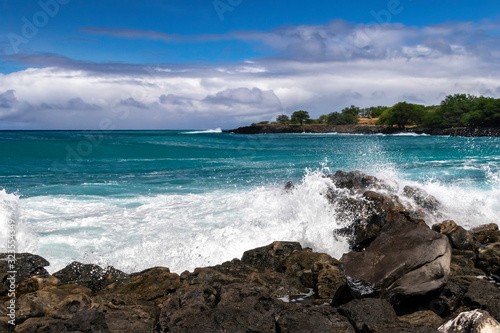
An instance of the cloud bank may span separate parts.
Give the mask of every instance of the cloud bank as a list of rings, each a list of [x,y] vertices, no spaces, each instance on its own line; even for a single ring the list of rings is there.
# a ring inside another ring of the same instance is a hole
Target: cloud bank
[[[4,60],[29,67],[25,70],[0,76],[0,128],[81,129],[101,129],[103,121],[116,129],[228,128],[261,120],[272,120],[280,113],[290,114],[297,109],[307,109],[314,117],[341,109],[351,103],[359,106],[388,105],[401,101],[435,105],[448,94],[462,92],[500,97],[500,61],[499,24],[490,22],[461,22],[417,28],[395,24],[355,25],[337,20],[324,25],[282,26],[269,31],[241,31],[223,35],[175,36],[152,31],[86,28],[85,33],[106,34],[121,38],[152,39],[161,43],[236,40],[266,51],[267,56],[235,63],[213,65],[207,64],[147,64],[99,63],[77,60],[56,54],[16,54],[4,56]]]

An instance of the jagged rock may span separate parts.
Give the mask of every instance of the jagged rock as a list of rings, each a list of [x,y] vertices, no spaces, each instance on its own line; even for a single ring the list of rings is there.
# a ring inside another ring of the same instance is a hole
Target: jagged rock
[[[131,274],[128,279],[119,281],[108,285],[102,292],[105,293],[126,294],[140,300],[145,300],[152,301],[158,299],[160,301],[170,293],[174,292],[182,286],[181,280],[178,274],[172,273],[171,274],[169,268],[156,267],[137,273]]]
[[[457,225],[453,220],[449,220],[442,223],[438,224],[432,226],[432,229],[437,232],[447,235],[450,241],[453,248],[460,250],[475,250],[475,241],[472,233],[466,230],[462,227]]]
[[[371,298],[366,298],[359,300],[354,300],[338,308],[338,312],[345,317],[346,317],[357,332],[377,332],[383,333],[395,332],[413,332],[411,324],[399,321],[395,312],[389,302],[383,299]]]
[[[354,191],[363,191],[367,189],[386,189],[390,188],[389,186],[375,177],[367,175],[360,171],[345,172],[343,171],[338,171],[333,175],[326,176],[331,179],[337,188],[346,189]]]
[[[419,205],[424,208],[434,212],[442,205],[435,197],[416,187],[409,186],[405,186],[403,190],[403,194],[412,199]]]
[[[63,299],[61,302],[50,309],[47,315],[53,318],[58,319],[69,319],[73,317],[77,312],[86,310],[90,310],[92,302],[90,298],[84,294],[78,294],[74,295],[70,295]]]
[[[436,224],[432,226],[432,230],[442,234],[447,234],[455,230],[458,226],[453,220],[447,220],[443,222]]]
[[[99,266],[91,264],[83,264],[78,262],[74,262],[52,275],[65,284],[79,284],[89,288],[95,292],[114,282],[121,280],[127,277],[128,275],[112,267],[109,267],[104,270]]]
[[[82,286],[74,285],[76,286],[66,286],[53,287],[48,287],[42,290],[39,290],[35,292],[21,295],[17,300],[18,309],[16,313],[16,320],[20,323],[30,318],[46,316],[52,309],[63,301],[67,297],[71,295],[81,295],[90,296],[91,290]]]
[[[474,236],[479,243],[483,244],[487,244],[500,242],[500,233],[498,225],[494,223],[490,223],[490,224],[480,226],[475,228],[471,230]]]
[[[447,281],[449,276],[451,256],[451,247],[446,236],[437,233],[425,227],[407,222],[394,222],[385,225],[382,232],[364,252],[352,252],[343,255],[342,260],[345,275],[350,288],[354,295],[359,298],[374,295],[379,295],[389,298],[396,294],[406,296],[419,295],[424,294],[442,287]]]
[[[290,277],[284,274],[279,273],[277,272],[269,271],[264,273],[252,273],[245,281],[252,283],[256,285],[266,287],[269,291],[269,296],[276,298],[282,298],[286,296],[292,295],[307,294],[309,290],[298,279]]]
[[[36,276],[29,278],[23,281],[18,287],[17,291],[22,294],[34,292],[41,289],[52,286],[57,286],[61,284],[60,280],[51,275],[47,275],[49,276],[44,276],[40,277]]]
[[[15,330],[16,333],[64,333],[68,332],[65,325],[65,321],[57,319],[49,318],[30,318],[24,322],[16,325]],[[102,330],[102,333],[107,333],[109,330]]]
[[[14,254],[16,262],[15,263],[15,267],[8,267],[9,263],[8,262],[10,258],[8,253],[0,253],[0,281],[2,282],[0,286],[0,296],[3,296],[7,294],[9,289],[8,287],[9,281],[7,281],[7,272],[14,270],[16,271],[16,284],[20,283],[32,276],[39,276],[48,275],[47,270],[43,267],[50,266],[49,262],[40,256],[28,253],[18,253]]]
[[[98,304],[97,311],[105,313],[105,318],[110,332],[153,332],[159,315],[160,309],[151,302],[138,300],[127,295],[104,294],[106,295],[99,295],[93,298],[93,302]]]
[[[500,275],[500,243],[492,243],[479,247],[477,250],[477,257],[476,266],[488,274]]]
[[[267,269],[272,270],[279,270],[284,260],[293,253],[293,251],[302,249],[301,245],[297,242],[274,242],[269,245],[244,252],[241,260],[243,264],[248,265],[263,270]]]
[[[293,183],[294,182],[288,181],[285,185],[283,189],[286,191],[291,191],[295,189],[295,187]]]
[[[172,295],[163,303],[159,321],[160,326],[164,331],[183,332],[259,332],[275,332],[275,316],[282,308],[282,303],[278,300],[269,297],[266,289],[249,284],[235,283],[228,285],[221,286],[218,290],[210,286],[198,285],[192,285]]]
[[[434,297],[430,297],[430,301],[426,302],[431,310],[443,317],[451,314],[457,310],[461,304],[462,300],[468,289],[471,284],[478,279],[474,276],[453,276],[444,287],[440,291],[438,296]]]
[[[347,319],[339,314],[332,306],[313,306],[301,307],[297,305],[293,305],[293,308],[285,310],[279,313],[276,325],[277,332],[286,333],[293,333],[298,332],[305,333],[309,332],[313,333],[318,332],[332,332],[355,333],[354,329]]]
[[[486,280],[478,279],[470,284],[466,293],[463,298],[463,304],[467,306],[471,309],[480,309],[488,311],[496,320],[500,321],[500,289],[495,285]]]
[[[336,293],[337,289],[346,283],[341,267],[341,263],[327,254],[313,252],[308,249],[293,252],[283,263],[282,269],[287,275],[291,275],[299,278],[303,285],[309,288],[313,288],[317,297],[321,299],[332,299]]]
[[[464,312],[459,315],[455,319],[448,322],[439,327],[439,332],[448,333],[467,333],[471,332],[478,333],[491,333],[500,331],[500,323],[490,316],[488,312],[480,310],[473,310],[475,311]]]
[[[477,259],[476,253],[472,251],[465,251],[453,249],[452,253],[452,257],[450,269],[451,269],[451,275],[458,276],[476,276],[485,275],[486,273],[475,267],[475,262]]]
[[[443,323],[443,319],[432,311],[427,310],[425,311],[418,311],[411,314],[400,316],[397,318],[401,321],[409,323],[413,326],[417,326],[431,328],[435,330]]]

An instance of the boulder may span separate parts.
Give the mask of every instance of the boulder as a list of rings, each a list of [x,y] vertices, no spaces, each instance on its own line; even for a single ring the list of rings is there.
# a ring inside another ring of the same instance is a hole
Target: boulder
[[[486,280],[480,279],[475,280],[477,281],[472,282],[469,286],[467,291],[463,298],[462,303],[471,309],[480,309],[488,311],[490,315],[494,317],[498,321],[500,321],[500,289],[495,285]]]
[[[455,230],[458,226],[453,220],[447,220],[443,222],[436,224],[432,226],[432,230],[442,234],[447,234]]]
[[[409,186],[405,186],[403,190],[403,194],[408,197],[414,200],[416,204],[430,211],[434,212],[442,205],[435,197],[416,187]]]
[[[450,271],[451,253],[451,247],[447,237],[422,226],[408,222],[396,221],[385,225],[381,233],[364,252],[352,252],[343,255],[342,259],[344,272],[349,286],[354,296],[359,298],[377,295],[388,298],[396,295],[409,296],[425,294],[442,287],[448,280]]]
[[[426,309],[425,311],[419,311],[406,315],[400,316],[397,318],[401,321],[406,322],[414,326],[426,327],[431,328],[435,330],[443,323],[443,319],[435,313]]]
[[[46,276],[40,276],[42,277],[36,276],[32,277],[25,280],[19,284],[17,291],[22,294],[34,292],[51,286],[57,286],[61,284],[60,280],[51,275]]]
[[[302,248],[299,242],[274,242],[269,245],[244,252],[241,260],[243,264],[251,266],[261,270],[280,270],[282,262],[285,260],[296,250],[301,250]]]
[[[426,305],[431,310],[441,317],[448,316],[456,311],[462,303],[462,300],[470,285],[478,279],[474,276],[451,276],[447,284],[442,288],[437,296],[429,297],[424,304],[419,303],[419,306]]]
[[[442,223],[438,224],[432,226],[432,229],[437,232],[447,235],[450,241],[453,248],[460,250],[469,250],[473,251],[475,248],[475,240],[472,232],[466,230],[462,227],[457,225],[454,221],[449,220]]]
[[[373,189],[377,190],[384,189],[389,189],[390,187],[382,181],[373,176],[366,175],[366,174],[360,171],[345,172],[343,171],[338,171],[333,175],[326,176],[331,179],[336,187],[340,189],[346,189],[352,191],[363,191],[367,189]]]
[[[127,277],[128,275],[112,267],[110,267],[103,269],[99,266],[91,264],[84,264],[77,262],[73,262],[61,270],[52,275],[65,284],[79,284],[89,288],[95,292],[114,282],[121,280]]]
[[[139,300],[153,301],[159,299],[158,302],[161,302],[166,295],[174,292],[183,285],[178,274],[172,273],[171,274],[169,268],[156,267],[137,273],[131,274],[128,279],[118,281],[108,285],[102,291],[102,293],[124,294],[129,295]]]
[[[325,305],[321,306],[308,306],[292,305],[294,306],[279,313],[276,323],[276,331],[283,333],[292,333],[299,332],[303,333],[330,332],[355,333],[355,330],[346,318],[338,314],[337,310],[330,306]]]
[[[92,300],[94,304],[98,304],[96,311],[105,313],[106,322],[110,332],[153,332],[156,325],[160,310],[157,306],[150,302],[138,300],[128,295],[105,294],[96,296]]]
[[[309,249],[293,252],[283,263],[281,269],[287,274],[298,278],[305,287],[312,288],[315,292],[315,296],[320,299],[331,300],[339,288],[346,283],[341,267],[341,263],[327,254],[313,252]]]
[[[500,275],[500,242],[498,243],[493,243],[481,246],[477,250],[477,255],[476,266],[488,274]]]
[[[346,304],[341,306],[337,309],[340,314],[347,318],[356,331],[357,332],[374,332],[387,333],[416,332],[416,330],[412,330],[412,325],[408,323],[400,321],[391,305],[387,300],[375,298],[367,298],[359,300],[354,300]]]
[[[79,295],[87,297],[90,295],[91,291],[90,289],[77,285],[73,286],[68,286],[46,287],[48,288],[31,293],[21,295],[17,300],[16,304],[18,308],[16,315],[16,321],[20,323],[30,318],[47,316],[50,311],[59,305],[63,300],[72,295]]]
[[[500,242],[500,233],[498,225],[494,223],[490,223],[490,224],[480,226],[475,228],[471,230],[474,236],[479,243],[484,244],[495,243]]]
[[[467,333],[472,332],[477,333],[481,333],[500,332],[500,323],[490,316],[490,314],[486,311],[476,309],[472,311],[464,312],[458,315],[455,319],[451,320],[439,327],[439,332],[448,333]]]
[[[49,262],[40,256],[28,253],[17,253],[13,255],[7,253],[0,253],[0,277],[2,282],[2,286],[0,286],[0,296],[7,295],[9,287],[7,287],[8,281],[6,279],[8,271],[16,270],[16,283],[19,284],[30,277],[48,275],[47,271],[44,267],[50,266]],[[13,256],[15,257],[15,267],[9,267],[9,261]]]
[[[278,312],[282,310],[283,302],[269,297],[266,288],[258,287],[251,284],[234,283],[229,285],[221,286],[216,289],[207,285],[195,285],[189,286],[169,296],[167,300],[162,304],[159,321],[159,325],[162,330],[168,332],[275,332],[275,318]]]

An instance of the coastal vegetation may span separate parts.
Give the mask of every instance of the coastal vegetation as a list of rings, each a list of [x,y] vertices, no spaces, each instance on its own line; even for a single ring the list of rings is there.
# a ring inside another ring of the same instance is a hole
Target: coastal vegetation
[[[277,125],[300,125],[307,124],[340,125],[355,125],[359,123],[361,118],[373,119],[375,125],[388,126],[396,126],[401,129],[411,126],[430,128],[453,128],[458,127],[491,128],[500,126],[500,99],[489,97],[466,94],[456,94],[446,96],[439,105],[426,106],[405,101],[399,102],[392,106],[373,106],[362,108],[352,105],[343,109],[339,112],[335,111],[330,113],[321,115],[318,119],[311,118],[308,111],[296,111],[290,116],[283,114],[278,116],[274,122],[265,121],[252,124],[252,126]]]

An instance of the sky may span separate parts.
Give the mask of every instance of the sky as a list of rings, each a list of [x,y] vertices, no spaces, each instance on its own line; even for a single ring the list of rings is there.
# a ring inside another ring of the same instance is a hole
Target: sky
[[[266,0],[100,0],[0,0],[0,129],[66,129],[97,130],[133,129],[228,129],[260,121],[271,121],[281,114],[291,115],[295,110],[307,110],[313,118],[354,105],[361,107],[380,105],[390,106],[401,101],[430,105],[438,104],[447,95],[461,92],[500,98],[500,6],[497,0],[469,1],[387,0],[338,2],[319,0],[302,1]]]

